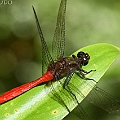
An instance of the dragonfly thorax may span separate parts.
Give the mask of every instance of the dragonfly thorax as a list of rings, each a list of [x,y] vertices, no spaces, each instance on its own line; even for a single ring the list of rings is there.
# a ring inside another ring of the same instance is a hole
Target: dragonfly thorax
[[[54,80],[58,80],[70,74],[71,73],[72,73],[76,71],[81,71],[82,67],[83,66],[87,65],[90,58],[90,56],[86,53],[82,52],[78,52],[77,57],[74,55],[71,56],[73,57],[61,57],[55,62],[51,62],[48,67],[48,71],[53,70],[54,72]]]

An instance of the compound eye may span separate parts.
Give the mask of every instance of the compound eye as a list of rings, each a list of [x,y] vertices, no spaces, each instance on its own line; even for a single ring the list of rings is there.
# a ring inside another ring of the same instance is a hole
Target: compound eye
[[[77,56],[81,62],[81,63],[83,66],[87,65],[90,58],[90,57],[88,53],[80,52],[77,54]]]
[[[85,55],[88,61],[90,58],[90,57],[88,53],[85,54]]]
[[[85,55],[83,59],[83,63],[82,63],[84,66],[87,65],[90,58],[91,57],[87,54],[89,53],[85,53]]]
[[[78,58],[82,58],[85,53],[83,52],[78,52],[77,56]]]

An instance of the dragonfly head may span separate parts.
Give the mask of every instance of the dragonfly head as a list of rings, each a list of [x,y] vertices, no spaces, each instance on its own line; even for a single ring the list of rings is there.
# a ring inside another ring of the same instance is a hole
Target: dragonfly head
[[[80,62],[80,64],[84,66],[88,64],[90,57],[88,53],[80,52],[78,52],[77,56]]]

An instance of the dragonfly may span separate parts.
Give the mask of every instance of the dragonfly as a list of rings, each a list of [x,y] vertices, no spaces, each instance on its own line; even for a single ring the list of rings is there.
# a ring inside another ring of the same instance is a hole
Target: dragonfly
[[[52,51],[53,55],[52,57],[50,53],[43,35],[42,31],[36,12],[33,6],[32,6],[38,30],[39,35],[41,40],[42,48],[42,69],[43,75],[39,78],[31,82],[22,85],[2,94],[0,97],[0,104],[3,104],[8,101],[20,95],[38,85],[44,83],[47,85],[50,83],[51,88],[52,98],[56,100],[68,110],[68,112],[71,112],[69,108],[65,103],[63,98],[53,89],[53,85],[52,84],[56,82],[59,82],[62,87],[67,93],[73,100],[77,103],[77,107],[73,111],[80,119],[81,120],[89,120],[91,119],[87,113],[85,111],[79,102],[79,101],[73,91],[77,91],[83,98],[83,96],[79,90],[72,84],[70,82],[71,79],[74,75],[75,74],[80,78],[96,83],[96,81],[95,80],[91,78],[87,78],[86,75],[96,70],[85,71],[87,70],[82,69],[82,66],[86,66],[89,62],[90,58],[89,54],[82,51],[78,52],[77,56],[73,55],[70,57],[64,57],[65,45],[65,24],[66,6],[67,0],[61,0],[61,1],[58,13],[56,26],[54,35],[52,43]],[[120,111],[119,113],[120,107],[120,101],[115,99],[109,94],[95,85],[95,86],[88,96],[88,101],[99,107],[112,114],[119,115],[120,117]],[[61,79],[65,79],[62,83]]]

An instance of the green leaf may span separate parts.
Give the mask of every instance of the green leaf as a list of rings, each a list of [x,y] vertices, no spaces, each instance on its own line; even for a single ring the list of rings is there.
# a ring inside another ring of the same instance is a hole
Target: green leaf
[[[30,90],[16,98],[8,102],[1,105],[0,106],[0,120],[52,120],[54,119],[59,120],[65,117],[68,113],[68,112],[65,107],[64,107],[56,101],[50,98],[50,96],[48,95],[50,91],[49,87],[45,89],[43,84]],[[91,70],[96,70],[96,71],[89,74],[85,77],[92,78],[97,81],[101,78],[109,67],[113,62],[120,54],[120,49],[115,46],[108,44],[100,43],[102,44],[97,44],[88,46],[83,48],[79,50],[74,53],[75,55],[80,51],[88,52],[91,58],[89,64],[86,66],[82,68],[87,71]],[[74,94],[76,94],[79,101],[80,103],[85,97],[93,88],[95,84],[95,82],[88,80],[84,80],[75,75],[74,75],[71,81],[70,82],[81,91],[82,95],[84,95],[84,97],[79,97],[81,96],[77,94],[75,90],[74,89]],[[72,100],[70,105],[68,105],[71,110],[75,107],[76,107],[77,104],[73,104],[73,102]],[[58,90],[59,85],[58,81],[53,84],[58,85],[55,89]],[[64,88],[59,88],[59,89],[63,89]]]

